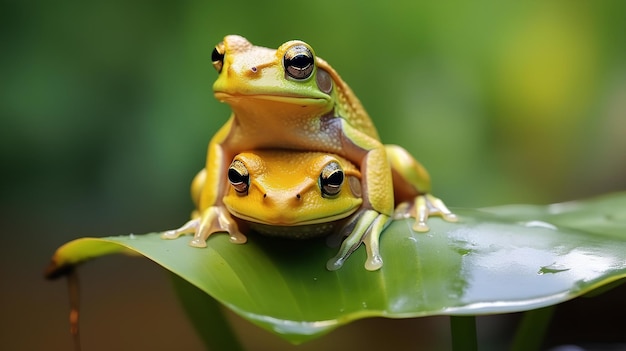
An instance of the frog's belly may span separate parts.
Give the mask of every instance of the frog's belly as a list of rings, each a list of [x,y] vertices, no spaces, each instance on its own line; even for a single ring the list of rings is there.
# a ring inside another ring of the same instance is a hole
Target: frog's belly
[[[248,222],[249,228],[263,235],[295,239],[308,239],[327,235],[333,232],[336,227],[336,222],[291,226],[276,226],[252,222]]]

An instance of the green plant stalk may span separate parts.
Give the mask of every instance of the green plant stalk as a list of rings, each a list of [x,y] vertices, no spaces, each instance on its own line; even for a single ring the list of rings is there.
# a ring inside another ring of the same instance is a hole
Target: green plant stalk
[[[510,351],[527,351],[540,350],[541,347],[556,306],[550,306],[525,312],[516,333]]]
[[[192,322],[208,350],[221,350],[244,351],[229,323],[224,314],[220,304],[204,292],[186,281],[175,274],[170,274],[173,282],[174,288],[188,316]]]
[[[452,340],[452,351],[477,351],[478,347],[476,331],[476,316],[450,316]]]

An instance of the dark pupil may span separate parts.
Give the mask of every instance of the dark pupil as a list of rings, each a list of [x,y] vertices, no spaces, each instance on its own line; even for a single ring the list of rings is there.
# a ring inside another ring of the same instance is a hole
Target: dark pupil
[[[341,185],[343,182],[344,177],[343,172],[336,172],[332,174],[331,174],[326,181],[327,185],[333,186],[337,187]]]
[[[313,63],[313,61],[311,57],[307,55],[303,54],[299,54],[289,60],[289,65],[295,68],[302,69],[306,68],[309,65]]]
[[[220,61],[222,61],[224,57],[224,54],[220,53],[217,49],[218,48],[214,48],[214,49],[212,52],[211,58],[213,62]]]
[[[247,177],[242,175],[237,171],[233,169],[229,169],[228,174],[228,178],[231,183],[235,185],[243,183],[247,183]]]

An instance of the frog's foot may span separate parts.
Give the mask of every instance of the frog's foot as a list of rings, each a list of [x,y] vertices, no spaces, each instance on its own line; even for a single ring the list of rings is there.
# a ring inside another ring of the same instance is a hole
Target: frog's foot
[[[441,216],[445,221],[452,222],[456,222],[459,218],[448,209],[442,200],[430,194],[418,195],[412,202],[404,202],[398,205],[394,214],[394,219],[415,218],[415,221],[412,227],[416,232],[426,232],[430,230],[426,222],[430,216]]]
[[[181,235],[186,234],[193,233],[195,237],[189,242],[190,246],[199,247],[206,247],[206,241],[211,234],[219,232],[227,232],[230,236],[230,242],[240,244],[246,243],[247,239],[245,235],[239,231],[237,224],[226,209],[220,206],[213,206],[206,209],[200,216],[189,221],[177,229],[164,232],[161,236],[164,239],[173,239],[177,238]]]
[[[347,237],[343,241],[337,255],[328,261],[326,266],[328,270],[333,271],[339,269],[353,252],[359,247],[361,243],[365,244],[367,255],[367,259],[365,265],[366,270],[375,271],[382,267],[383,261],[379,251],[379,238],[381,233],[385,228],[389,222],[389,216],[377,212],[373,210],[365,210],[357,213],[350,220],[340,231],[342,237],[347,233]]]

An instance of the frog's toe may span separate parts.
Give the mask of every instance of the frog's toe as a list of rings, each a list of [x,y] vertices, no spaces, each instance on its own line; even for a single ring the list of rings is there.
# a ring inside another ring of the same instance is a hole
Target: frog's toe
[[[453,213],[449,210],[442,200],[430,194],[427,194],[426,197],[431,214],[440,216],[446,221],[450,222],[454,222],[458,221],[458,217]]]
[[[206,240],[205,240],[201,238],[193,238],[189,243],[190,246],[199,248],[203,248],[207,247]]]
[[[417,232],[428,232],[430,229],[425,220],[418,220],[420,219],[416,220],[412,226],[412,229]]]
[[[458,217],[456,214],[449,212],[451,213],[442,213],[442,218],[447,221],[450,222],[456,222],[458,221]]]
[[[370,271],[375,271],[379,269],[383,266],[383,262],[382,257],[378,254],[379,255],[375,255],[371,258],[368,258],[365,263],[365,268]]]
[[[407,219],[412,217],[411,212],[412,208],[411,203],[412,202],[406,201],[397,205],[396,209],[394,210],[393,217],[392,215],[393,220],[398,220]]]
[[[211,233],[208,226],[206,224],[206,217],[197,227],[194,233],[194,237],[190,240],[189,245],[193,247],[200,248],[204,248],[207,246],[206,241]]]
[[[237,230],[236,232],[230,232],[230,239],[229,239],[231,243],[239,244],[243,244],[247,242],[247,237],[242,233]]]
[[[184,234],[194,233],[198,227],[200,222],[198,217],[187,222],[179,228],[173,230],[169,230],[162,233],[161,236],[162,239],[175,239],[179,237]]]
[[[354,235],[350,234],[342,243],[340,248],[338,252],[334,257],[327,261],[326,268],[330,271],[334,271],[340,269],[349,257],[360,245],[362,241],[361,235]]]
[[[183,234],[174,230],[170,230],[163,232],[160,237],[163,239],[167,239],[169,240],[178,238],[178,237]]]
[[[326,268],[330,271],[335,271],[341,268],[345,262],[345,258],[341,257],[333,257],[327,261]]]

